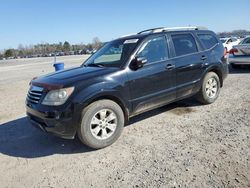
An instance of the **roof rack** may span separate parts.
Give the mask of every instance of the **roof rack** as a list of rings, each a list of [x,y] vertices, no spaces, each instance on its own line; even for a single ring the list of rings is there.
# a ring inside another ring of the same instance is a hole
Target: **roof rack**
[[[156,27],[158,28],[154,28],[141,31],[138,33],[136,34],[149,33],[154,33],[156,31],[161,30],[161,31],[165,28],[163,27]]]
[[[174,31],[189,30],[205,30],[208,28],[204,27],[192,26],[188,26],[186,27],[161,27],[155,28],[144,30],[138,33],[138,34],[149,33],[155,33],[169,31]]]

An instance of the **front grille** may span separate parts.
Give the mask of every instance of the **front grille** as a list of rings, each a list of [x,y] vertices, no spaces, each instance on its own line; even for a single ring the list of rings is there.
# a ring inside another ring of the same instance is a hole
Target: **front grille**
[[[41,87],[35,86],[31,86],[28,92],[27,99],[27,101],[35,104],[38,104],[42,96],[43,90],[43,88]]]

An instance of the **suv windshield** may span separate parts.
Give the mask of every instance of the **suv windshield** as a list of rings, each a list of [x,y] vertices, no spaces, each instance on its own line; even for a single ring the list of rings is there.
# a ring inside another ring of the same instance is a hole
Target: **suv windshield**
[[[120,67],[124,63],[135,48],[137,44],[139,39],[127,39],[129,40],[123,39],[119,39],[110,42],[105,45],[88,59],[83,65],[83,66],[87,66],[106,67]]]

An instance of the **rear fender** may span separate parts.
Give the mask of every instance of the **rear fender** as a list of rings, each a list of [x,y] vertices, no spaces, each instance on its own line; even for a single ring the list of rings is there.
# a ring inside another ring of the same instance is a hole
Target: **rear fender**
[[[223,85],[222,69],[222,66],[215,64],[217,65],[212,65],[207,68],[206,71],[205,70],[202,76],[201,82],[200,83],[200,87],[201,87],[203,79],[204,79],[205,75],[209,72],[215,72],[218,76],[220,80],[220,87],[224,86]]]

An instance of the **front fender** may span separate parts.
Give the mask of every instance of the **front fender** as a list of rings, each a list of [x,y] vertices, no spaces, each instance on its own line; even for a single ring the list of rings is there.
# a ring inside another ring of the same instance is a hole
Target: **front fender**
[[[89,86],[83,89],[75,96],[73,101],[78,107],[78,111],[82,111],[87,105],[94,101],[98,99],[104,99],[104,98],[113,100],[119,104],[126,112],[128,115],[132,107],[131,106],[129,100],[129,91],[127,87],[121,86],[121,85],[117,83],[112,83],[111,85],[110,80],[108,83],[104,82],[97,83]]]

